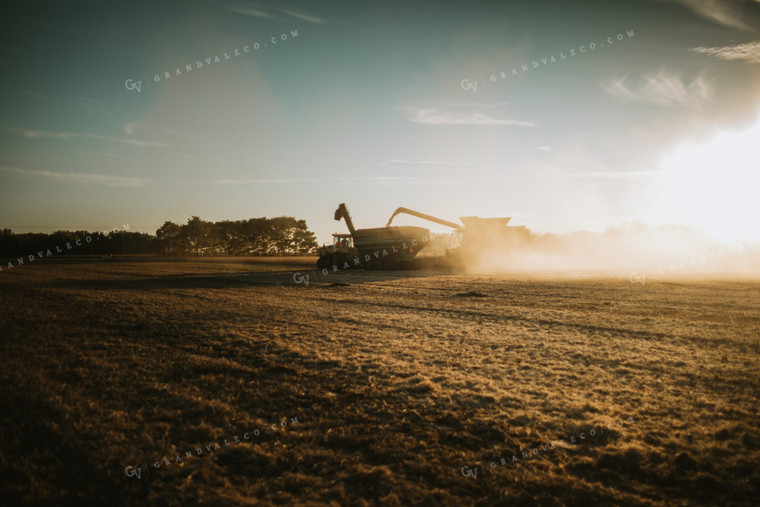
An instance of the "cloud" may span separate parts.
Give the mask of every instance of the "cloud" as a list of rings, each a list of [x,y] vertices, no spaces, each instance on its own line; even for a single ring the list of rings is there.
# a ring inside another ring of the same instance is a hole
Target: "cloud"
[[[516,120],[506,117],[505,110],[508,103],[504,102],[493,104],[489,104],[473,102],[448,102],[442,105],[428,108],[407,108],[407,120],[417,123],[432,125],[489,125],[535,127],[534,123]]]
[[[31,138],[44,138],[67,139],[74,139],[81,138],[107,140],[113,142],[118,142],[132,146],[143,147],[160,147],[164,148],[168,146],[162,143],[125,138],[120,138],[87,133],[83,134],[68,132],[50,132],[34,130],[20,129],[15,128],[7,130],[20,133],[26,137]]]
[[[100,156],[104,156],[112,158],[124,159],[127,158],[121,155],[106,152],[92,153],[93,152],[80,151],[79,153],[86,156],[94,156],[98,157]]]
[[[219,3],[228,10],[238,14],[267,19],[277,19],[276,16],[269,13],[257,4],[243,0],[219,0]]]
[[[280,12],[299,19],[316,24],[320,24],[324,23],[324,20],[308,14],[302,12],[298,12],[290,10],[281,9]]]
[[[251,184],[273,184],[296,183],[318,182],[323,180],[312,178],[306,178],[304,179],[221,179],[209,181],[213,184],[228,185]]]
[[[394,159],[387,161],[392,164],[417,165],[443,165],[459,167],[483,167],[504,168],[508,166],[501,164],[492,164],[470,163],[443,162],[439,161],[421,161],[403,160]]]
[[[747,23],[745,20],[749,15],[745,6],[752,3],[753,0],[663,0],[680,3],[701,16],[724,26],[744,31],[748,31],[757,32],[757,27]],[[758,4],[758,0],[753,1]]]
[[[425,183],[426,184],[457,184],[462,182],[462,180],[445,180],[427,179],[418,177],[402,176],[372,176],[374,177],[358,178],[353,179],[357,181],[368,181],[391,182]]]
[[[101,185],[111,187],[141,187],[150,182],[141,178],[128,178],[95,174],[77,173],[56,173],[48,171],[40,171],[0,166],[0,171],[10,172],[23,175],[44,178],[59,181],[80,184]]]
[[[245,0],[217,0],[218,3],[228,10],[242,15],[261,18],[263,19],[278,20],[278,17],[257,3]],[[310,14],[292,9],[288,9],[280,8],[279,12],[300,20],[318,24],[324,23],[324,20]]]
[[[126,134],[131,135],[140,123],[141,122],[130,122],[125,125],[124,130]]]
[[[643,170],[639,171],[604,172],[584,172],[578,173],[556,174],[550,175],[553,177],[561,177],[591,179],[624,179],[655,176],[662,175],[663,171],[651,170]]]
[[[629,76],[618,79],[613,79],[602,85],[605,91],[614,97],[624,101],[668,107],[684,106],[689,107],[698,107],[711,99],[712,92],[706,79],[701,75],[689,82],[674,74],[670,74],[661,69],[657,74],[643,74],[638,83],[629,86],[626,82]]]
[[[704,47],[695,47],[690,50],[694,52],[711,55],[726,60],[743,60],[752,63],[760,63],[760,41],[753,41],[753,42],[712,48]]]
[[[440,180],[428,179],[412,176],[369,176],[365,177],[346,177],[316,178],[296,178],[274,179],[222,179],[212,180],[208,183],[222,185],[263,184],[278,184],[326,182],[341,183],[366,183],[370,182],[381,183],[410,183],[433,184],[457,184],[462,183],[462,180]]]

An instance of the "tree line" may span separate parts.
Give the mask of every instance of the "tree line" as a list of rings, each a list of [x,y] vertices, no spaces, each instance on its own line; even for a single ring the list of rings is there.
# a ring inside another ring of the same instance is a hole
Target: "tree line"
[[[9,229],[0,229],[0,258],[14,258],[51,250],[53,254],[96,255],[119,254],[157,254],[183,256],[270,256],[314,254],[318,246],[314,234],[308,230],[305,220],[298,220],[293,217],[253,218],[245,220],[212,222],[205,221],[194,215],[184,225],[167,221],[157,230],[155,235],[128,231],[128,227],[105,233],[83,231],[57,231],[50,234],[40,233],[14,233]],[[68,243],[75,246],[71,248],[63,247]]]

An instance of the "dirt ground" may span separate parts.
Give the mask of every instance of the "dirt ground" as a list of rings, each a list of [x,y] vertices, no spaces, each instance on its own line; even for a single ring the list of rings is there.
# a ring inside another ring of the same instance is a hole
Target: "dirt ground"
[[[0,504],[138,505],[293,505],[755,505],[760,495],[760,285],[758,279],[669,278],[641,281],[581,274],[553,276],[461,274],[439,271],[314,273],[312,258],[263,259],[71,258],[48,259],[0,273],[0,350],[2,354],[0,424]]]

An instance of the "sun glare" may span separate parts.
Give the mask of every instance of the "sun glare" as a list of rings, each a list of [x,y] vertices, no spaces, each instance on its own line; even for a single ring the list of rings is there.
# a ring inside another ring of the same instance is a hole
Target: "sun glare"
[[[701,144],[682,144],[662,160],[661,167],[665,172],[662,177],[662,203],[659,209],[667,216],[666,220],[700,227],[720,241],[760,238],[760,199],[757,192],[760,187],[760,118],[754,125],[740,132],[721,132],[708,142]]]

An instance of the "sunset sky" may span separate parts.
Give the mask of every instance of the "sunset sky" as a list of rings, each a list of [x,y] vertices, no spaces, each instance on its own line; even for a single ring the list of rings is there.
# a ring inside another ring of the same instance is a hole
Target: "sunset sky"
[[[337,205],[345,201],[358,228],[383,226],[396,207],[404,206],[454,221],[460,216],[513,216],[512,223],[540,232],[595,230],[636,221],[653,225],[673,223],[701,226],[721,240],[760,239],[760,1],[660,0],[495,2],[305,1],[62,2],[13,0],[0,3],[0,51],[4,76],[0,84],[0,227],[22,232],[62,229],[110,229],[129,222],[132,231],[153,233],[165,221],[185,222],[192,214],[211,221],[285,215],[304,218],[321,243],[346,226],[331,219]],[[438,227],[402,216],[393,223]]]

